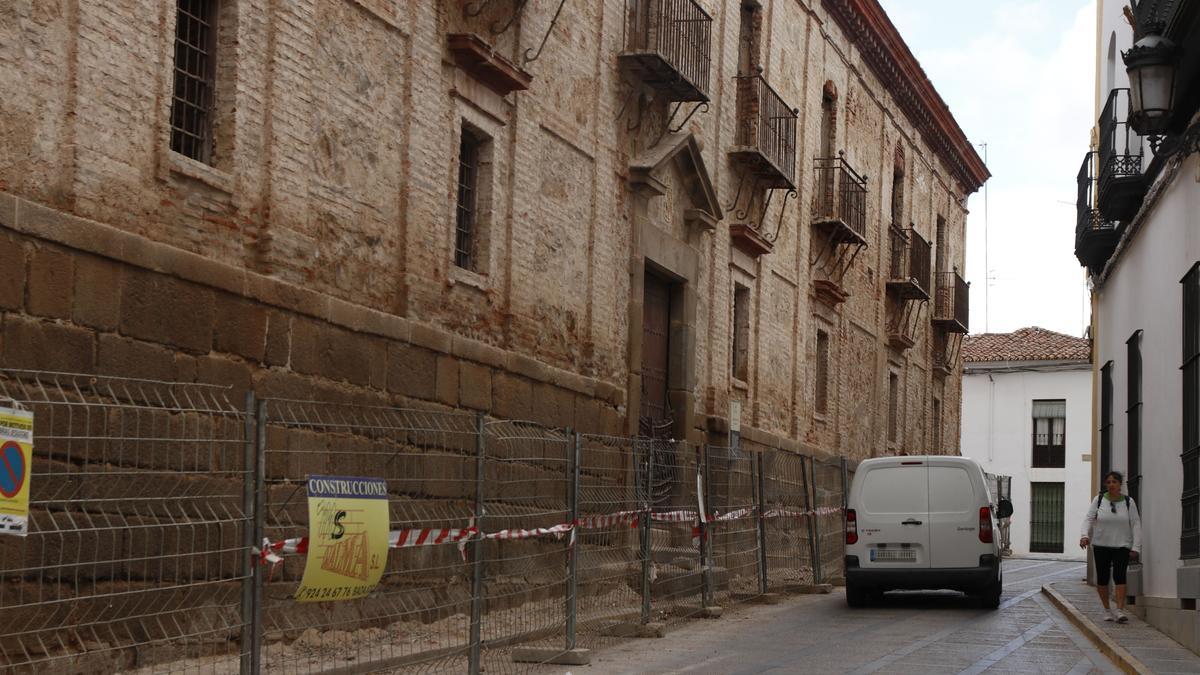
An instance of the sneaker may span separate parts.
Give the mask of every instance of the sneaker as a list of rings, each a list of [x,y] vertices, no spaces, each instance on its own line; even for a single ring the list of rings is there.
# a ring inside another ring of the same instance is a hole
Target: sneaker
[[[1111,609],[1105,608],[1104,613],[1104,621],[1108,622],[1112,622],[1116,620],[1116,616],[1114,614]]]
[[[1128,619],[1127,615],[1121,610],[1117,610],[1115,614],[1117,623],[1127,623]]]

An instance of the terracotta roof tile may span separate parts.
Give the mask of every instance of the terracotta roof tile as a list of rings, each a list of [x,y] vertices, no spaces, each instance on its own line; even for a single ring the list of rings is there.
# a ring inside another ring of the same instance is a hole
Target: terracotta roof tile
[[[1028,327],[1009,333],[988,333],[964,337],[962,351],[965,362],[1020,361],[1069,360],[1088,360],[1090,356],[1090,339],[1079,338],[1036,327]]]

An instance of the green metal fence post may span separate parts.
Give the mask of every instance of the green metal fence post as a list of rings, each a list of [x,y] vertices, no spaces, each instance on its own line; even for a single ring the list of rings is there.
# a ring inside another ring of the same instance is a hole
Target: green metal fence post
[[[566,616],[566,650],[573,650],[576,646],[577,596],[578,582],[577,571],[579,543],[577,536],[577,529],[573,529],[568,544],[568,566]],[[576,524],[579,518],[580,475],[582,438],[578,432],[574,432],[571,453],[571,480],[569,488],[569,522]]]
[[[642,594],[641,621],[644,625],[651,622],[651,553],[650,512],[653,502],[652,494],[653,486],[654,456],[653,448],[645,445],[646,459],[645,483],[643,497],[639,506],[639,529],[642,566]]]
[[[473,571],[470,624],[470,646],[468,667],[470,675],[478,675],[481,670],[481,632],[483,580],[483,539],[479,536],[483,532],[485,455],[486,451],[484,417],[482,412],[476,416],[476,471],[475,478],[476,486],[474,517],[474,524],[478,531],[471,546]]]
[[[767,546],[765,526],[765,511],[766,507],[765,494],[765,472],[764,451],[758,453],[756,458],[757,480],[757,532],[758,536],[760,593],[766,594],[768,587]]]
[[[254,392],[250,390],[245,397],[245,421],[243,476],[243,547],[246,552],[243,570],[241,607],[241,654],[239,672],[243,675],[252,675],[256,672],[254,666],[255,643],[258,632],[255,623],[255,585],[258,572],[258,557],[252,554],[262,543],[256,536],[257,463],[256,402]]]
[[[804,507],[809,523],[808,532],[810,559],[813,571],[813,582],[818,584],[820,564],[819,560],[819,553],[815,535],[816,527],[815,523],[816,519],[810,496],[809,473],[806,465],[811,464],[812,460],[804,456],[800,456],[800,470],[804,500]]]

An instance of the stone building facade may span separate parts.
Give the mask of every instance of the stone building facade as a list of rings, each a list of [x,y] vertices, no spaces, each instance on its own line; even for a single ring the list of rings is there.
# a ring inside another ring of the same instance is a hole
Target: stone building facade
[[[418,401],[618,435],[651,432],[699,442],[725,442],[731,400],[741,402],[742,437],[748,442],[858,459],[891,452],[957,452],[961,385],[955,345],[967,327],[963,270],[967,197],[989,176],[985,168],[876,0],[544,2],[338,0],[90,3],[55,1],[5,3],[0,20],[0,366],[230,384],[265,396],[336,397],[401,405]]]

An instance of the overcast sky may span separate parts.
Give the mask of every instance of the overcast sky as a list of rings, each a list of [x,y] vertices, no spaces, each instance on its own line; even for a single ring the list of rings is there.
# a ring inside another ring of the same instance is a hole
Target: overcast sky
[[[1033,325],[1081,337],[1089,319],[1085,276],[1073,254],[1075,212],[1075,176],[1088,146],[1094,111],[1095,6],[1093,1],[1065,0],[1044,1],[880,0],[882,4],[969,139],[975,144],[986,143],[987,163],[993,178],[969,200],[967,278],[971,283],[971,333],[1006,332]],[[988,244],[985,264],[985,222]]]

